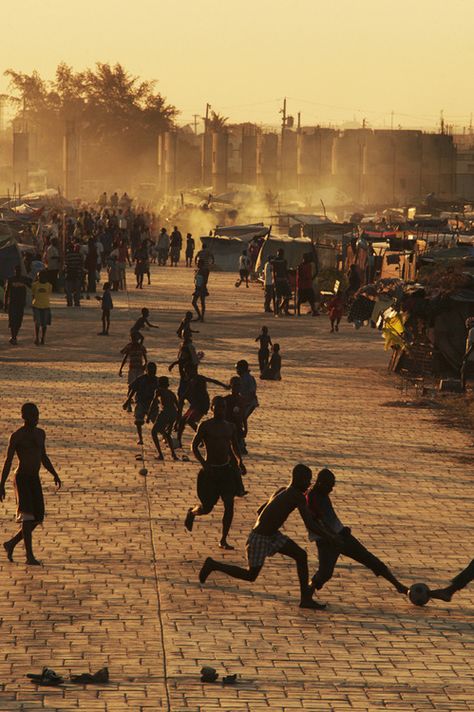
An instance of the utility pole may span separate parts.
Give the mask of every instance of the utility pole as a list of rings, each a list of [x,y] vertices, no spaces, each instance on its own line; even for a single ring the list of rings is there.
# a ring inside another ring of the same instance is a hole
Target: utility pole
[[[194,124],[194,132],[196,136],[197,134],[197,119],[201,116],[198,114],[193,114]]]
[[[279,111],[282,115],[282,134],[286,126],[286,121],[287,117],[286,113],[287,105],[287,101],[285,96],[283,103],[283,108]]]
[[[297,117],[297,130],[299,131],[301,127],[301,112],[298,112]]]
[[[206,103],[205,122],[205,133],[209,132],[208,131],[209,113],[211,106],[209,103]]]
[[[441,110],[440,115],[440,130],[441,134],[444,134],[445,130],[444,117],[443,110]]]

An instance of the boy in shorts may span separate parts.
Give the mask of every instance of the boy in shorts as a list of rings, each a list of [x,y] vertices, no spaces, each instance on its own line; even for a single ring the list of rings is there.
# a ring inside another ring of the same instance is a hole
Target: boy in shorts
[[[164,459],[159,440],[158,435],[161,435],[165,440],[170,450],[171,454],[173,460],[179,460],[175,453],[171,435],[171,430],[178,416],[178,401],[176,396],[169,388],[169,380],[167,376],[158,377],[158,386],[156,390],[155,397],[150,407],[150,412],[149,419],[153,419],[152,412],[158,410],[158,403],[161,407],[158,414],[155,419],[151,434],[158,452],[157,459],[162,460]]]

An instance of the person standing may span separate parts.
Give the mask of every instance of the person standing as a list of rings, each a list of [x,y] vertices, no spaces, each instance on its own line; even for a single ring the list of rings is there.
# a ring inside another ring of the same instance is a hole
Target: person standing
[[[96,295],[96,299],[101,302],[102,318],[102,331],[97,334],[99,335],[109,335],[110,321],[110,314],[113,307],[113,304],[109,282],[105,282],[103,286],[103,297],[97,296]]]
[[[10,342],[13,346],[17,344],[17,337],[21,327],[23,319],[27,293],[27,279],[21,276],[21,268],[18,264],[15,268],[15,275],[7,281],[5,296],[4,309],[8,314],[9,322],[9,326],[11,334]]]
[[[273,256],[270,256],[264,266],[263,273],[264,297],[264,311],[268,313],[273,313],[272,305],[274,306],[274,297],[275,299],[274,290],[273,265]]]
[[[300,316],[301,312],[301,304],[306,302],[310,304],[312,316],[318,316],[318,312],[316,308],[314,287],[313,282],[315,274],[315,268],[311,253],[307,253],[303,255],[303,259],[297,269],[296,281],[297,293],[297,315]]]
[[[285,258],[283,249],[279,249],[275,258],[272,263],[273,267],[273,272],[275,295],[275,315],[280,314],[282,310],[287,316],[289,313],[289,301],[291,294],[291,290],[289,282],[288,266]]]
[[[204,322],[204,319],[206,307],[206,298],[209,293],[207,289],[207,282],[209,274],[209,270],[200,259],[197,264],[198,268],[195,273],[194,282],[195,287],[193,294],[192,305],[197,315],[196,321]],[[201,304],[199,309],[198,302]]]
[[[170,237],[170,260],[171,266],[177,267],[180,258],[180,254],[182,247],[182,236],[177,226],[174,226],[174,229]]]
[[[52,474],[57,489],[61,488],[61,481],[46,452],[45,439],[45,431],[37,427],[39,419],[39,411],[36,405],[32,403],[26,403],[22,406],[21,414],[24,424],[20,429],[13,433],[10,439],[0,483],[0,502],[4,501],[6,495],[5,487],[11,468],[14,456],[18,457],[18,467],[15,473],[15,481],[14,485],[17,503],[17,521],[21,524],[21,528],[14,537],[3,543],[9,561],[13,561],[13,555],[16,545],[23,540],[26,553],[26,564],[31,565],[41,565],[34,555],[32,544],[32,533],[37,526],[43,522],[45,513],[43,494],[39,472],[42,464]]]
[[[157,244],[158,254],[158,265],[165,266],[167,262],[170,244],[170,239],[165,227],[162,227],[159,235]]]
[[[225,507],[222,522],[222,534],[219,545],[223,549],[229,550],[234,548],[227,541],[228,534],[232,523],[234,511],[234,498],[238,495],[241,488],[241,476],[235,472],[237,467],[240,473],[245,474],[245,467],[238,448],[236,425],[225,420],[226,410],[226,404],[223,397],[217,396],[212,401],[213,417],[203,422],[198,429],[192,445],[193,453],[202,466],[198,474],[197,489],[200,504],[189,509],[185,521],[185,528],[192,532],[195,517],[209,514],[221,498]],[[199,448],[204,444],[206,451],[205,458],[201,453]]]
[[[52,290],[52,286],[48,281],[48,275],[46,271],[41,271],[32,285],[32,302],[35,333],[35,345],[44,345],[47,328],[51,323],[50,297]],[[41,341],[40,338],[40,329],[41,331]]]
[[[239,287],[244,281],[248,289],[249,285],[249,278],[250,260],[247,253],[247,250],[243,250],[239,258],[239,279],[235,282],[235,287]]]
[[[260,334],[256,337],[255,341],[259,343],[258,357],[260,373],[261,375],[267,366],[270,355],[269,347],[272,346],[272,341],[267,326],[262,326]]]
[[[193,237],[191,233],[187,233],[186,240],[185,256],[186,260],[186,267],[190,267],[192,266],[195,247],[195,242]]]
[[[83,259],[80,251],[80,247],[77,243],[74,247],[67,252],[65,260],[65,289],[67,300],[67,306],[72,307],[74,302],[74,307],[79,307],[80,303],[81,289],[83,273]]]

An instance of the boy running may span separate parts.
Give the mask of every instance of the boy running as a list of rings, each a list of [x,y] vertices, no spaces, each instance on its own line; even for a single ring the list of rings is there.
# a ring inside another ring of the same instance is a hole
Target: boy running
[[[222,521],[222,535],[219,546],[224,549],[229,550],[234,548],[226,541],[232,523],[234,511],[234,498],[239,495],[242,488],[241,477],[236,472],[237,467],[240,473],[245,474],[245,467],[238,450],[235,425],[225,420],[226,406],[224,398],[217,395],[213,400],[212,406],[213,416],[202,423],[199,427],[192,445],[193,452],[202,467],[198,474],[197,485],[197,491],[201,504],[189,509],[185,521],[185,528],[192,532],[195,517],[210,514],[220,497],[224,505],[224,513]],[[202,455],[199,448],[204,444],[206,451],[206,458]]]
[[[131,341],[119,352],[124,355],[119,371],[119,375],[121,378],[123,369],[128,359],[129,364],[128,379],[128,384],[131,385],[135,380],[137,378],[143,374],[147,361],[146,349],[143,345],[143,336],[141,342],[139,332],[131,333]]]
[[[143,445],[143,437],[142,430],[145,419],[148,415],[151,405],[154,400],[155,394],[159,384],[156,374],[157,368],[155,362],[149,362],[146,367],[146,373],[140,375],[130,384],[127,398],[123,405],[123,410],[129,410],[133,398],[135,395],[135,408],[134,415],[138,438],[137,444]]]
[[[298,575],[300,590],[300,607],[319,610],[324,609],[325,605],[313,600],[311,589],[308,582],[308,565],[306,551],[279,530],[293,511],[297,510],[310,531],[321,532],[308,510],[304,494],[310,485],[312,472],[307,466],[300,464],[293,469],[291,481],[288,486],[277,490],[267,502],[260,507],[255,525],[248,538],[246,547],[248,564],[247,569],[217,561],[209,557],[205,561],[198,577],[203,585],[212,571],[218,571],[235,578],[252,582],[256,580],[260,573],[266,558],[278,553],[291,558],[295,561]]]
[[[155,397],[149,409],[149,420],[153,419],[152,413],[158,411],[158,403],[161,408],[155,420],[151,433],[154,442],[158,452],[157,459],[162,460],[164,459],[159,440],[158,435],[161,435],[165,440],[170,450],[171,454],[173,460],[178,460],[174,450],[171,434],[171,429],[177,418],[178,414],[178,401],[176,396],[169,388],[169,380],[167,376],[158,377],[158,386],[156,390]]]
[[[319,567],[312,579],[312,590],[320,590],[332,577],[338,559],[341,554],[349,557],[362,564],[377,576],[381,576],[394,586],[398,592],[404,594],[408,593],[408,588],[399,582],[385,564],[363,546],[361,542],[351,534],[351,529],[341,523],[336,514],[329,496],[335,485],[336,479],[333,473],[328,469],[323,469],[318,473],[315,485],[306,495],[308,506],[317,523],[323,527],[325,531],[337,535],[337,539],[331,540],[309,530],[309,539],[316,542],[319,558]]]
[[[141,317],[139,317],[132,327],[130,331],[131,337],[135,332],[139,337],[139,343],[143,343],[144,338],[141,332],[145,327],[158,329],[159,327],[149,321],[149,315],[150,313],[148,308],[142,308],[141,313]]]

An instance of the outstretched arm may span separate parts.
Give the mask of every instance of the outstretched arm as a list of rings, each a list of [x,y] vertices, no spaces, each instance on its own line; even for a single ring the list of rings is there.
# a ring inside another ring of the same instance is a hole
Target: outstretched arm
[[[16,439],[14,433],[10,438],[5,461],[2,473],[0,484],[0,501],[3,501],[5,497],[5,484],[8,478],[11,469],[13,458],[15,454],[16,448]]]
[[[229,384],[225,384],[217,380],[206,377],[204,377],[207,383],[212,383],[212,384],[220,386],[225,389],[229,389]]]
[[[158,330],[159,326],[154,324],[153,324],[147,320],[145,321],[146,325],[150,328],[157,328]]]

